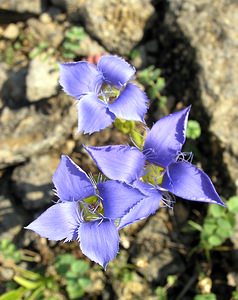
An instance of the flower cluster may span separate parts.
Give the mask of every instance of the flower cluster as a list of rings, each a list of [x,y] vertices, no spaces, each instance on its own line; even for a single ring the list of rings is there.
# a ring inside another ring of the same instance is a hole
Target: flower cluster
[[[154,213],[163,205],[172,206],[174,195],[187,200],[218,204],[224,206],[209,177],[201,170],[190,163],[191,155],[181,151],[186,138],[186,128],[190,107],[189,107],[158,120],[151,129],[147,129],[147,132],[142,149],[123,145],[116,145],[96,147],[84,146],[102,173],[106,176],[107,180],[97,182],[91,178],[67,156],[62,156],[61,161],[53,177],[53,181],[59,201],[49,208],[26,228],[34,231],[40,235],[51,240],[79,241],[81,250],[85,255],[105,268],[110,261],[117,255],[119,247],[119,230],[128,225],[145,218]],[[60,84],[67,93],[77,99],[78,119],[78,130],[88,134],[98,131],[110,125],[117,118],[144,122],[144,117],[147,110],[148,98],[137,86],[130,82],[135,74],[135,69],[122,59],[116,56],[107,55],[102,57],[96,66],[86,62],[65,63],[60,66]]]

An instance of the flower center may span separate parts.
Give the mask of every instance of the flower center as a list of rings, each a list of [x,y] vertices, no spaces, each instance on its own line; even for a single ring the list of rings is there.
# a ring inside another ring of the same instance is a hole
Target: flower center
[[[147,182],[152,184],[156,186],[161,184],[163,179],[163,174],[164,169],[162,167],[152,164],[147,164],[145,170],[145,175],[141,178],[143,178],[144,182]]]
[[[104,212],[103,206],[101,200],[96,196],[91,196],[87,198],[86,198],[82,201],[79,204],[81,215],[84,221],[87,222],[98,219],[102,217]]]
[[[100,100],[106,103],[112,104],[118,97],[120,95],[120,91],[117,88],[106,83],[103,83],[101,90],[98,96]]]

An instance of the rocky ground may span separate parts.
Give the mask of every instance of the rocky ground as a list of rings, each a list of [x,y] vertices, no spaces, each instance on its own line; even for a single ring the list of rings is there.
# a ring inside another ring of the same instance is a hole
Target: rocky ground
[[[140,70],[152,65],[160,69],[166,84],[161,94],[168,99],[164,108],[152,101],[148,119],[150,125],[163,115],[190,104],[193,106],[191,118],[199,121],[202,129],[202,136],[191,144],[198,154],[196,162],[210,175],[219,193],[226,199],[238,193],[238,38],[238,3],[233,0],[156,0],[127,0],[116,1],[70,0],[32,1],[0,1],[0,201],[0,238],[12,240],[18,248],[32,250],[37,260],[25,266],[33,271],[41,265],[48,270],[56,253],[72,252],[78,259],[83,257],[77,245],[70,245],[49,243],[23,228],[50,204],[53,198],[51,178],[62,154],[68,154],[87,171],[96,172],[95,167],[82,148],[82,144],[98,145],[128,143],[129,139],[114,127],[87,137],[77,133],[77,118],[74,100],[63,93],[58,84],[58,62],[86,59],[93,62],[102,54],[111,53],[123,56]],[[232,238],[226,241],[223,248],[211,252],[211,260],[207,260],[205,252],[195,250],[200,235],[196,232],[183,231],[189,219],[201,224],[206,214],[206,205],[190,203],[178,199],[173,210],[163,209],[146,221],[140,222],[122,231],[121,251],[116,261],[111,264],[105,272],[91,264],[89,274],[93,284],[85,292],[84,299],[163,299],[156,288],[163,287],[169,299],[185,300],[194,299],[195,295],[212,291],[220,300],[231,299],[238,281],[237,230]],[[4,293],[9,279],[6,267],[0,258],[0,292]],[[65,293],[53,299],[68,299]],[[201,277],[211,279],[205,284]],[[175,278],[172,284],[167,278]]]

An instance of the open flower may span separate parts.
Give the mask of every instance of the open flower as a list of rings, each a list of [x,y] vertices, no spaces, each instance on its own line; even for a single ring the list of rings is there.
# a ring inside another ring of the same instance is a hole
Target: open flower
[[[60,64],[60,83],[66,93],[80,101],[77,102],[78,118],[78,130],[90,134],[105,128],[110,125],[114,121],[116,117],[127,120],[131,120],[144,122],[144,116],[147,110],[147,104],[148,100],[144,92],[140,90],[137,86],[129,82],[133,77],[135,73],[135,69],[124,60],[119,57],[111,55],[105,55],[100,58],[97,66],[85,61]]]
[[[85,147],[95,161],[100,170],[110,179],[123,181],[132,184],[145,193],[147,192],[147,196],[131,210],[130,215],[125,216],[121,221],[120,227],[130,223],[132,219],[135,220],[134,214],[139,213],[138,219],[145,217],[155,212],[159,207],[161,199],[166,192],[169,192],[184,199],[224,205],[216,191],[209,177],[202,171],[185,159],[186,155],[181,152],[183,144],[185,143],[187,122],[190,107],[167,116],[161,119],[155,123],[151,130],[148,130],[143,149],[142,151],[134,147],[126,146]],[[151,192],[150,202],[148,197]],[[158,194],[154,193],[156,188]],[[148,188],[151,186],[155,188]]]
[[[119,237],[117,225],[119,219],[126,215],[133,206],[142,199],[143,195],[136,189],[122,182],[114,181],[111,180],[97,184],[92,182],[85,172],[80,168],[67,156],[62,156],[61,161],[53,177],[55,188],[60,201],[49,208],[34,221],[25,228],[31,229],[43,237],[56,241],[63,240],[67,241],[76,240],[80,241],[80,247],[83,253],[92,260],[106,268],[107,264],[115,257],[119,249]]]

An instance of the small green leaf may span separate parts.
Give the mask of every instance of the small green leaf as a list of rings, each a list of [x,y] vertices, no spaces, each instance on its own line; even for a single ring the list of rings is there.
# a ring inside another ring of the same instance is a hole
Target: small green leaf
[[[174,285],[178,277],[176,276],[178,275],[169,275],[167,278],[167,283],[169,287],[170,285],[170,287]]]
[[[208,239],[209,244],[214,247],[221,245],[223,243],[223,239],[216,235],[212,236],[211,235]]]
[[[79,278],[78,280],[78,284],[83,288],[85,288],[91,284],[92,283],[90,279],[88,278]]]
[[[21,269],[20,272],[20,273],[22,276],[23,277],[27,279],[34,280],[41,280],[42,278],[42,276],[38,273],[30,271],[25,269]]]
[[[229,213],[227,216],[227,220],[228,220],[232,227],[233,229],[235,227],[236,223],[235,215],[233,213]]]
[[[155,291],[158,300],[167,300],[167,294],[165,288],[161,287],[157,287]]]
[[[223,218],[225,219],[220,219],[218,220],[218,224],[220,228],[219,229],[223,228],[224,229],[228,231],[232,231],[233,228],[231,224],[228,219],[227,219]]]
[[[16,290],[14,290],[7,292],[0,296],[0,300],[22,300],[23,296],[25,292],[25,289],[21,287]]]
[[[16,276],[13,277],[13,280],[23,287],[24,287],[29,290],[33,290],[39,287],[42,283],[42,281],[31,281],[24,278],[16,275]]]
[[[216,235],[225,240],[227,238],[231,236],[232,234],[232,230],[231,232],[226,230],[227,229],[221,228],[216,231]]]
[[[186,134],[187,138],[194,139],[196,139],[200,137],[201,133],[201,129],[200,125],[197,121],[193,120],[189,120],[188,122]]]
[[[76,54],[71,52],[63,52],[63,56],[64,58],[73,59],[75,58]]]
[[[68,295],[70,300],[78,299],[83,296],[85,292],[83,291],[85,290],[77,285],[68,285],[66,288]]]
[[[77,44],[73,44],[70,42],[64,42],[63,46],[64,50],[68,50],[73,52],[77,52],[79,49],[79,45]]]
[[[31,296],[28,297],[27,300],[32,300],[43,299],[39,297],[43,296],[44,291],[44,287],[42,286],[40,286],[40,287],[33,291],[33,294],[32,292]]]
[[[233,213],[238,213],[238,196],[234,196],[230,198],[229,199],[227,203],[228,210]]]
[[[188,223],[191,227],[195,229],[195,230],[202,231],[203,229],[201,225],[191,220],[189,220]]]
[[[213,204],[212,203],[209,207],[209,214],[216,218],[221,218],[219,217],[224,216],[225,212],[225,208],[219,205]]]
[[[211,293],[207,294],[196,295],[194,298],[194,300],[215,300],[217,299],[215,294]]]
[[[73,272],[78,275],[82,275],[86,273],[87,272],[89,268],[89,264],[86,262],[82,260],[77,260],[79,261],[75,261],[72,265],[71,268],[72,272]]]
[[[233,291],[232,294],[232,300],[238,300],[238,291]]]
[[[205,235],[210,235],[214,233],[217,227],[217,226],[218,225],[214,224],[205,223],[203,227],[203,231]]]

